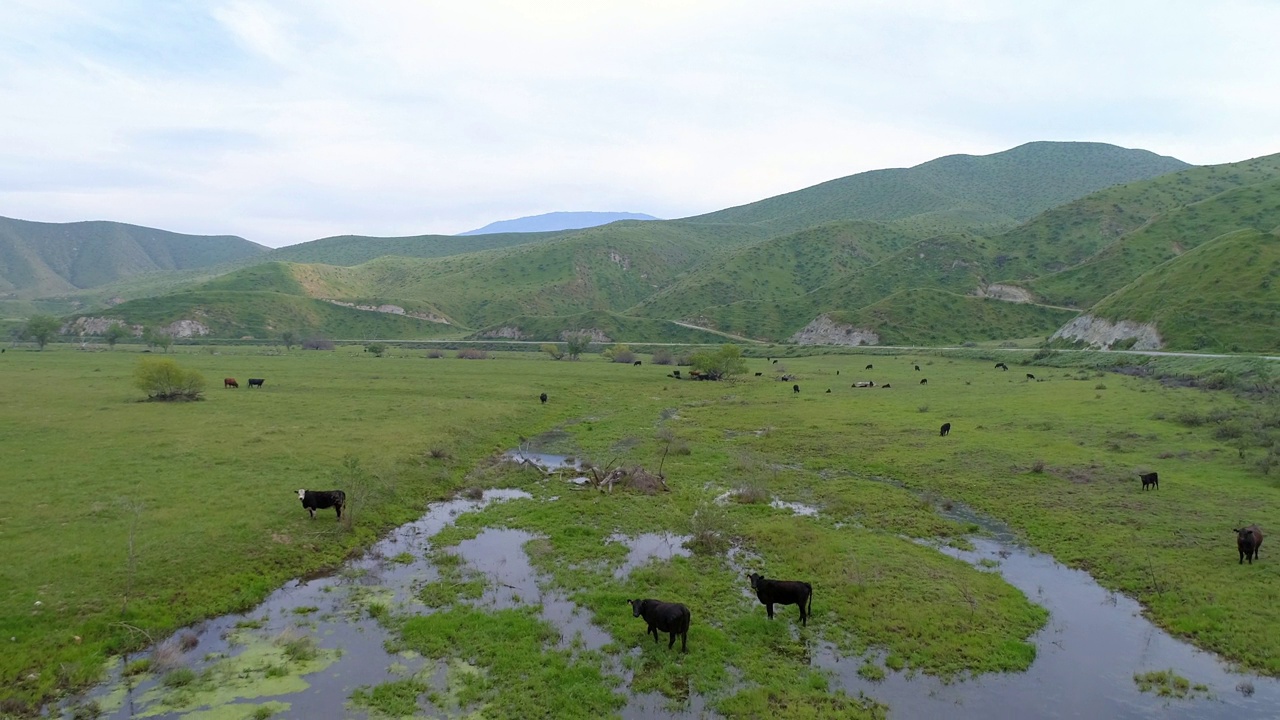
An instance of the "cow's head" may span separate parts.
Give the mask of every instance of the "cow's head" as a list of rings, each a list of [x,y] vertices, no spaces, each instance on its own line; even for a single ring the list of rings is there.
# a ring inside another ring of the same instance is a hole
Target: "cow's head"
[[[1253,540],[1254,531],[1252,527],[1247,528],[1233,529],[1237,534],[1239,542],[1252,542]]]
[[[633,613],[633,617],[640,617],[642,608],[644,601],[641,599],[628,599],[627,601],[631,606]]]
[[[300,489],[297,491],[298,495],[298,499],[302,500],[305,499],[305,495],[306,491],[305,489]]]
[[[751,586],[753,590],[758,590],[759,583],[764,579],[764,577],[755,572],[748,574]]]

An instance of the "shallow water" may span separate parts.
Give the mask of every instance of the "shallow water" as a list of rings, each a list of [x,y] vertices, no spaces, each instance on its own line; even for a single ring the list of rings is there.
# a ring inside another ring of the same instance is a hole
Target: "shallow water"
[[[608,541],[626,544],[629,549],[628,556],[622,565],[613,573],[616,579],[625,579],[635,569],[654,559],[667,560],[677,556],[690,557],[692,552],[683,545],[690,539],[690,536],[668,533],[647,533],[632,537],[620,534],[611,535]]]
[[[974,522],[1000,536],[996,539],[974,538],[972,552],[939,545],[936,549],[985,570],[982,561],[999,563],[993,570],[1051,613],[1047,625],[1031,639],[1037,647],[1037,658],[1025,673],[987,675],[950,684],[925,676],[890,672],[885,680],[873,683],[856,674],[864,658],[843,658],[831,644],[821,643],[815,647],[813,665],[833,672],[840,687],[851,693],[861,691],[889,705],[891,718],[931,717],[988,719],[995,718],[1232,718],[1280,718],[1280,680],[1230,671],[1216,655],[1200,650],[1167,634],[1142,616],[1141,607],[1135,600],[1102,588],[1087,573],[1064,566],[1048,555],[1032,553],[1014,544],[1007,528],[959,505],[944,514],[963,522]],[[1209,698],[1177,700],[1138,691],[1133,674],[1167,669],[1209,689]],[[1251,683],[1255,692],[1248,697],[1236,689],[1241,682]]]

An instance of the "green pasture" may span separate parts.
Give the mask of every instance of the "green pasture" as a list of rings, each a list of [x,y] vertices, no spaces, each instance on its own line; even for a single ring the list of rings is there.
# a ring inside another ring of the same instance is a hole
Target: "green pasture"
[[[210,381],[204,402],[145,403],[130,381],[141,353],[124,345],[112,352],[12,349],[0,357],[0,438],[4,438],[6,503],[0,510],[0,714],[20,711],[99,677],[105,657],[209,616],[248,608],[291,577],[337,564],[391,527],[419,516],[427,502],[482,487],[522,487],[534,496],[462,516],[433,543],[438,554],[490,527],[521,529],[534,535],[524,548],[547,584],[582,606],[615,641],[601,652],[557,650],[555,628],[520,609],[481,613],[458,601],[476,579],[427,589],[435,613],[383,618],[404,648],[478,669],[458,679],[457,698],[497,715],[609,716],[628,692],[700,693],[724,714],[748,716],[875,716],[883,710],[862,699],[830,693],[826,676],[808,665],[806,644],[823,640],[868,661],[867,676],[904,668],[948,678],[1024,668],[1035,658],[1028,637],[1046,622],[1045,612],[998,577],[949,558],[912,538],[960,544],[972,529],[938,518],[936,506],[960,501],[1011,524],[1028,543],[1142,601],[1154,622],[1259,673],[1280,674],[1280,604],[1275,561],[1238,565],[1232,528],[1254,521],[1268,530],[1280,512],[1275,471],[1267,474],[1280,423],[1275,403],[1079,367],[992,369],[992,362],[927,355],[840,355],[748,361],[750,373],[737,382],[705,383],[668,379],[669,367],[610,364],[593,355],[571,363],[536,353],[500,353],[490,360],[428,359],[425,352],[395,349],[380,359],[355,347],[279,354],[249,347],[185,348],[172,356]],[[670,493],[582,491],[489,461],[495,453],[520,446],[663,471]],[[742,562],[770,576],[803,578],[815,585],[814,618],[802,629],[794,606],[782,607],[773,623],[743,589]],[[684,601],[694,612],[687,656],[654,644],[624,602],[630,596]],[[613,577],[627,550],[608,536],[663,531],[694,535],[694,556],[643,565],[622,581]],[[329,510],[311,521],[295,497],[297,487],[347,490],[351,523],[337,523]],[[815,518],[768,507],[769,497],[817,506]],[[410,685],[360,691],[360,703],[405,695]],[[1137,471],[1158,470],[1161,490],[1142,493]],[[737,565],[724,554],[730,542],[748,553]],[[616,663],[634,673],[630,688],[620,686]],[[892,388],[850,388],[864,378]],[[267,379],[260,391],[245,387],[249,376]],[[222,389],[223,377],[236,377],[241,389]]]

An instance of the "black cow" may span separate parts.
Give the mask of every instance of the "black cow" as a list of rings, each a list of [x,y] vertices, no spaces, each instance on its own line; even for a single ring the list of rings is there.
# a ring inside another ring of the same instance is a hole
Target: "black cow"
[[[776,360],[772,360],[772,364],[777,364],[778,362],[778,360],[774,359]]]
[[[798,384],[794,384],[793,387],[793,394],[799,393],[800,391]]]
[[[920,366],[918,365],[914,365],[915,372],[916,371],[920,371]]]
[[[678,379],[681,379],[681,371],[677,369],[670,374],[675,378]]]
[[[541,403],[544,404],[548,401],[548,395],[544,392],[540,394],[539,398]]]
[[[677,634],[681,637],[682,652],[687,652],[687,634],[691,619],[691,613],[685,605],[678,603],[669,603],[654,599],[627,599],[633,610],[633,617],[643,617],[648,625],[646,635],[652,634],[656,644],[659,640],[658,631],[669,632],[669,649],[673,648]]]
[[[838,369],[836,372],[837,377],[838,375],[839,377],[840,372]]]
[[[761,372],[756,372],[755,375],[757,377],[761,377],[763,373]]]
[[[828,394],[830,394],[832,392],[831,389],[828,388],[825,392]]]
[[[308,510],[312,519],[314,519],[316,510],[332,507],[336,509],[337,517],[340,521],[346,498],[345,494],[342,490],[318,491],[299,489],[298,496],[304,508]]]
[[[1254,524],[1243,528],[1233,530],[1237,535],[1237,545],[1240,556],[1239,564],[1243,564],[1247,557],[1250,564],[1258,557],[1263,538],[1262,530]]]
[[[887,389],[891,388],[891,384],[887,383],[883,385],[882,388]]]
[[[1034,375],[1029,373],[1026,374],[1026,379],[1034,381],[1036,379]]]
[[[264,385],[265,379],[259,378],[249,378],[248,381],[248,387],[251,388],[257,387],[260,388]]]
[[[1008,369],[1007,365],[1002,362],[997,362],[994,367],[1003,371],[1007,371]]]
[[[1142,489],[1147,490],[1149,485],[1158,491],[1158,472],[1151,472],[1149,473],[1141,473],[1140,477],[1142,484]]]
[[[927,378],[922,378],[919,384],[927,384]]]
[[[808,582],[770,580],[756,573],[750,573],[748,576],[752,587],[761,603],[765,605],[770,619],[774,618],[773,604],[787,605],[796,603],[799,607],[802,625],[807,626],[807,618],[811,612],[812,594],[812,586]]]
[[[634,360],[633,366],[640,366],[642,365],[642,361],[638,360],[636,360],[635,362]]]
[[[863,369],[867,370],[871,370],[873,369],[873,365],[871,364],[869,364]]]
[[[951,427],[951,423],[943,423],[940,429],[940,436],[946,436],[949,434]]]

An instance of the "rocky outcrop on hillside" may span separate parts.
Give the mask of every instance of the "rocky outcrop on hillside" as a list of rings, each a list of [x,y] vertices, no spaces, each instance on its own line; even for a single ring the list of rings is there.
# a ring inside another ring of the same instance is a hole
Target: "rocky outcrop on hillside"
[[[851,325],[836,322],[824,313],[816,318],[804,328],[792,335],[787,342],[802,345],[835,345],[850,346],[879,344],[880,339],[877,333],[870,329],[858,328]]]
[[[77,335],[101,336],[114,324],[122,324],[130,331],[133,336],[141,336],[144,329],[142,325],[128,324],[118,318],[102,317],[89,317],[85,316],[64,324],[60,331],[62,334]],[[209,335],[211,331],[209,327],[199,321],[183,319],[158,328],[162,332],[176,338],[187,338]]]
[[[209,327],[198,321],[185,319],[176,321],[162,328],[161,331],[166,333],[175,338],[185,338],[209,335],[211,331]]]
[[[400,306],[391,304],[373,305],[358,304],[350,302],[328,299],[329,303],[341,306],[364,311],[401,315],[443,324],[451,324],[450,320],[440,315],[434,313],[417,311],[411,312]]]
[[[1017,303],[1028,303],[1034,301],[1034,296],[1027,290],[1018,286],[998,284],[993,284],[978,288],[974,293],[977,297],[989,298]]]
[[[497,328],[484,331],[476,335],[477,338],[486,339],[498,339],[525,340],[528,336],[521,331],[520,328],[513,326],[504,326]]]
[[[1130,350],[1159,350],[1164,344],[1155,325],[1150,323],[1141,323],[1125,320],[1115,322],[1089,315],[1081,315],[1066,324],[1051,336],[1050,340],[1061,339],[1084,342],[1094,347],[1108,350],[1118,343],[1133,340]]]

